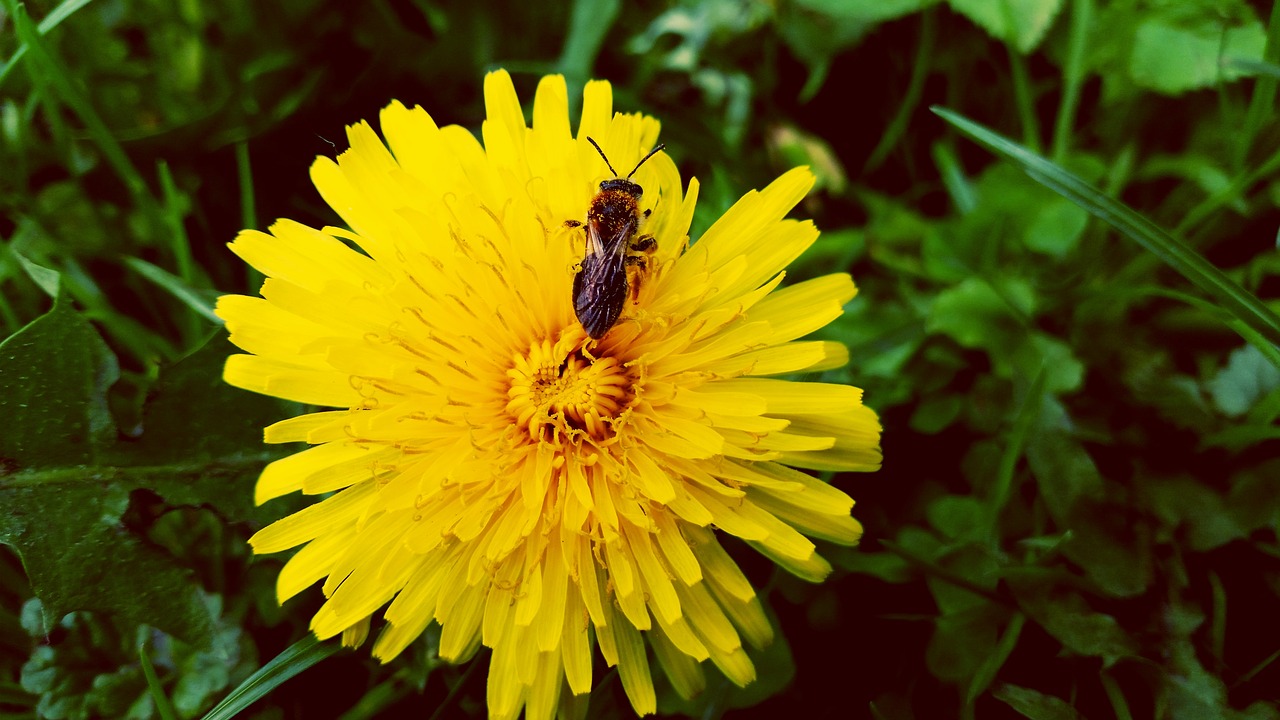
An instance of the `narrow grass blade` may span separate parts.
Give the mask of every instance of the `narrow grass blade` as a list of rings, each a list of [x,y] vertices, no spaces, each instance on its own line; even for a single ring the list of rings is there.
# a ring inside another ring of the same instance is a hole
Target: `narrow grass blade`
[[[1207,294],[1231,315],[1255,330],[1270,342],[1280,346],[1280,317],[1263,303],[1182,242],[1138,213],[1108,197],[1099,190],[1072,173],[998,134],[947,109],[935,106],[932,110],[962,133],[1002,157],[1020,166],[1035,180],[1064,196],[1133,240],[1180,273]]]
[[[229,720],[294,676],[338,652],[340,646],[336,643],[321,643],[311,633],[290,646],[248,678],[211,711],[202,720]]]
[[[572,88],[587,80],[606,36],[619,14],[621,6],[620,0],[577,0],[573,6],[568,34],[557,65],[560,71],[566,75]]]
[[[140,662],[149,691],[161,720],[177,720],[177,715],[164,690],[159,681],[148,653],[145,641],[138,646]]]
[[[137,258],[129,257],[123,259],[129,267],[153,283],[168,292],[198,314],[220,325],[223,321],[214,313],[212,301],[202,295],[200,291],[193,288],[181,279],[169,273],[158,266]]]
[[[998,643],[994,653],[988,656],[979,667],[972,679],[966,694],[966,705],[973,705],[977,699],[989,686],[1016,646],[1027,618],[1023,613],[1019,612],[1014,614]]]
[[[999,543],[998,523],[1000,514],[1008,500],[1012,489],[1014,474],[1018,460],[1022,457],[1026,442],[1045,402],[1044,391],[1047,374],[1042,366],[1029,388],[1016,417],[1000,462],[996,479],[991,492],[988,507],[988,538],[994,547]]]
[[[57,95],[59,100],[72,110],[84,124],[89,135],[99,147],[104,157],[121,178],[140,207],[150,210],[154,203],[145,182],[105,123],[93,108],[89,100],[77,86],[70,72],[46,47],[42,36],[27,14],[24,6],[12,0],[4,0],[4,6],[12,15],[12,20],[22,47],[29,53],[33,78],[39,78]]]
[[[921,29],[915,57],[912,63],[912,75],[906,91],[893,119],[883,132],[881,138],[863,166],[863,174],[868,173],[878,168],[906,133],[911,118],[916,115],[916,109],[922,96],[925,82],[930,72],[930,57],[934,48],[937,24],[934,11],[930,9],[921,13]]]
[[[92,0],[64,0],[39,23],[37,27],[38,32],[43,35],[49,32],[64,20],[89,3]],[[0,86],[7,76],[27,52],[26,45],[20,45],[7,63],[0,63]]]

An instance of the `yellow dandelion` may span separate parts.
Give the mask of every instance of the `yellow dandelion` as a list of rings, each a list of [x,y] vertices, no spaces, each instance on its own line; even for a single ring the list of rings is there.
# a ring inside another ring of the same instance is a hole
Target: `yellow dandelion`
[[[656,711],[649,653],[683,697],[702,691],[707,660],[740,686],[756,677],[743,645],[765,646],[773,632],[752,587],[717,539],[717,530],[737,537],[798,577],[819,582],[831,570],[808,537],[853,545],[861,535],[847,494],[795,468],[868,471],[880,467],[879,423],[855,387],[771,378],[841,366],[848,356],[841,343],[796,340],[836,319],[856,291],[848,274],[833,274],[779,289],[784,267],[818,238],[813,223],[783,219],[814,183],[807,168],[791,170],[763,190],[747,194],[692,246],[687,236],[699,186],[692,179],[685,193],[675,164],[660,151],[631,178],[642,188],[643,233],[654,236],[656,249],[634,273],[621,318],[597,341],[587,335],[574,313],[573,286],[584,256],[584,219],[600,182],[615,177],[587,138],[596,140],[615,168],[630,169],[655,146],[660,125],[653,117],[614,113],[609,83],[588,83],[577,135],[571,131],[564,78],[542,78],[528,126],[509,76],[500,70],[486,77],[483,144],[461,126],[438,127],[424,110],[393,103],[380,114],[383,141],[366,122],[348,128],[349,151],[311,166],[313,183],[351,229],[277,221],[268,234],[244,230],[230,248],[267,277],[258,297],[224,296],[216,308],[243,353],[228,358],[225,381],[248,390],[333,409],[285,420],[265,429],[266,443],[305,442],[314,446],[268,465],[255,487],[258,504],[297,491],[326,498],[259,531],[250,541],[257,554],[301,547],[280,572],[277,594],[282,602],[322,579],[326,601],[310,623],[315,635],[357,645],[368,635],[371,616],[385,606],[372,654],[387,662],[435,622],[440,626],[439,656],[449,662],[466,662],[483,645],[492,649],[487,695],[490,718],[546,718],[592,688],[594,647],[617,672],[637,714]]]

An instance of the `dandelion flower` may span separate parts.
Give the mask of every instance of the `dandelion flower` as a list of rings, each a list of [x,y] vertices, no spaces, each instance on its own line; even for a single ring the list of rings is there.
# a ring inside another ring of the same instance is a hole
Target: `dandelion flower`
[[[310,623],[317,637],[362,643],[373,615],[386,605],[372,651],[383,662],[394,658],[433,622],[440,624],[439,656],[450,662],[467,661],[483,645],[492,649],[486,694],[491,718],[547,718],[592,688],[594,647],[617,672],[637,714],[656,711],[649,653],[678,693],[690,698],[703,689],[706,661],[741,686],[756,676],[743,644],[759,647],[772,641],[772,629],[750,584],[717,539],[731,534],[802,579],[818,582],[831,571],[809,538],[853,545],[861,533],[847,494],[795,468],[870,471],[880,467],[879,423],[853,386],[781,380],[777,375],[838,367],[848,360],[841,343],[797,340],[838,317],[856,289],[844,273],[779,288],[785,267],[818,238],[813,224],[784,218],[812,186],[812,173],[801,167],[741,199],[695,244],[687,236],[699,186],[692,179],[685,193],[674,162],[660,152],[634,173],[657,247],[618,322],[599,341],[589,338],[574,315],[571,286],[583,255],[583,231],[564,222],[582,219],[602,180],[614,177],[587,137],[597,140],[615,168],[632,168],[656,143],[660,124],[652,117],[614,113],[609,83],[587,83],[578,133],[571,132],[565,80],[557,75],[541,79],[528,126],[509,76],[500,70],[486,76],[483,144],[461,126],[438,127],[424,110],[393,103],[380,114],[382,139],[364,122],[348,128],[349,151],[311,166],[313,183],[350,228],[314,229],[283,219],[265,233],[245,230],[230,249],[266,276],[260,297],[224,296],[216,305],[241,353],[228,358],[224,379],[236,387],[331,409],[289,419],[265,428],[266,443],[307,442],[313,447],[266,466],[255,488],[258,504],[297,491],[324,499],[261,530],[249,540],[258,554],[300,547],[279,573],[278,596],[282,602],[322,579],[326,601]]]

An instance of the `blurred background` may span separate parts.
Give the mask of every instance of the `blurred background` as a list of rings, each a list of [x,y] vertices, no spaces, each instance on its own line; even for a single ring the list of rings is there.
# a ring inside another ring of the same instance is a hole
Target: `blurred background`
[[[251,484],[264,463],[291,448],[263,448],[259,429],[298,410],[222,386],[218,371],[230,348],[209,309],[219,293],[253,293],[259,281],[224,246],[239,231],[288,217],[315,227],[340,222],[309,184],[311,160],[346,149],[344,126],[376,115],[391,99],[424,106],[438,122],[480,128],[483,73],[505,66],[529,103],[540,75],[564,73],[572,101],[587,78],[611,80],[617,109],[660,117],[668,153],[702,184],[693,240],[743,193],[802,163],[815,169],[820,184],[795,215],[814,219],[824,235],[788,274],[789,281],[847,269],[862,289],[844,317],[821,333],[850,347],[851,364],[822,378],[859,385],[883,418],[885,465],[879,473],[828,478],[853,496],[867,535],[859,549],[821,548],[837,569],[822,586],[797,581],[740,545],[730,547],[776,614],[780,640],[756,658],[762,679],[744,691],[719,679],[693,704],[660,687],[661,711],[698,717],[965,718],[1280,718],[1280,374],[1279,325],[1245,321],[1230,300],[1251,297],[1280,310],[1280,126],[1276,116],[1280,15],[1268,3],[1225,0],[703,0],[672,3],[581,0],[572,3],[289,0],[271,3],[133,0],[0,1],[0,354],[0,718],[200,718],[237,687],[275,688],[242,718],[484,717],[485,655],[475,672],[438,663],[431,632],[386,667],[359,650],[327,657],[290,682],[249,677],[304,636],[320,592],[275,605],[276,557],[251,559],[245,540],[255,529],[293,509],[286,500],[251,508]],[[950,127],[930,106],[941,105],[1012,139],[1100,189],[1104,199],[1139,212],[1225,272],[1232,289],[1211,290]],[[629,717],[618,679],[598,667],[591,718]]]

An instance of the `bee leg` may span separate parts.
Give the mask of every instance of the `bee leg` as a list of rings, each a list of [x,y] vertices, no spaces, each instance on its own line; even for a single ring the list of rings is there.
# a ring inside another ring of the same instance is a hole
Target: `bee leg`
[[[563,227],[572,229],[581,227],[583,224],[582,222],[577,220],[570,219],[563,222]]]
[[[649,218],[652,212],[652,209],[645,209],[643,213],[644,218],[647,219]]]
[[[634,304],[638,302],[640,290],[644,279],[647,274],[648,266],[647,258],[642,255],[626,256],[625,261],[628,286],[628,301]]]
[[[652,235],[641,235],[630,245],[630,249],[635,252],[641,252],[647,254],[651,254],[657,250],[657,243],[655,239]]]

